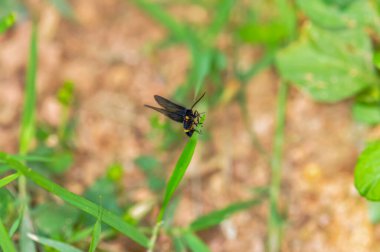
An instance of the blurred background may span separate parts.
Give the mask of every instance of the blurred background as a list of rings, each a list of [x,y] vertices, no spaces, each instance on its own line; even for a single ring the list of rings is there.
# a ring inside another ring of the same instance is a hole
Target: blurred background
[[[1,0],[0,17],[14,21],[0,36],[0,151],[12,154],[19,153],[20,131],[26,92],[28,62],[33,26],[37,35],[37,53],[35,133],[27,151],[32,157],[43,157],[51,161],[27,160],[27,165],[50,180],[112,211],[150,236],[157,216],[167,181],[188,139],[181,125],[143,106],[147,104],[157,106],[153,96],[157,94],[188,107],[205,91],[205,96],[195,109],[206,114],[206,119],[189,167],[169,207],[167,221],[157,238],[154,251],[374,251],[380,250],[379,206],[375,203],[369,203],[359,195],[354,186],[354,170],[358,155],[367,141],[380,136],[379,90],[379,77],[376,67],[380,62],[377,49],[380,41],[380,1],[336,0],[293,1],[197,0],[133,0],[78,0],[74,1],[56,0]],[[27,186],[31,225],[35,233],[48,239],[64,242],[85,251],[91,242],[91,233],[96,220],[28,181]],[[19,183],[13,182],[0,189],[0,215],[7,230],[13,226],[20,210]],[[97,251],[146,251],[143,247],[108,226],[103,226]],[[218,224],[194,232],[196,243],[182,237],[183,229],[202,215],[222,209],[227,210]],[[61,251],[37,241],[35,251]],[[234,208],[235,203],[255,199],[255,203]],[[0,167],[1,178],[10,174],[9,168]],[[16,230],[12,238],[17,247],[21,236]]]

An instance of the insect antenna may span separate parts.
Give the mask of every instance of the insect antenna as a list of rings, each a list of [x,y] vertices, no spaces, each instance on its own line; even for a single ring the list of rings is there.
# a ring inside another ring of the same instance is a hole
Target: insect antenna
[[[200,98],[192,105],[191,109],[193,109],[193,106],[194,108],[196,104],[204,97],[205,93],[205,91]]]

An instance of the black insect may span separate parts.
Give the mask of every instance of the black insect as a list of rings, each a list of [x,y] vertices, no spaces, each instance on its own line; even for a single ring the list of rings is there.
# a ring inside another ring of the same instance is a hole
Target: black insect
[[[194,106],[202,99],[205,94],[204,92],[201,97],[194,103],[190,109],[188,109],[180,105],[174,103],[156,94],[154,97],[156,101],[162,108],[159,108],[148,105],[143,105],[157,111],[165,115],[174,121],[179,122],[183,124],[184,131],[187,136],[191,137],[196,130],[199,133],[196,127],[200,122],[200,114],[197,110],[193,110]]]

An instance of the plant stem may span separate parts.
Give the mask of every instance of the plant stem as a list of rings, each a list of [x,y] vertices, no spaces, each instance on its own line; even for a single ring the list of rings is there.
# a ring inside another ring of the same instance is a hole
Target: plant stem
[[[285,119],[286,109],[286,102],[287,98],[288,86],[286,83],[282,82],[280,84],[277,101],[276,126],[274,144],[272,157],[271,162],[271,175],[270,192],[269,209],[268,232],[268,240],[267,247],[269,252],[276,252],[280,251],[281,240],[282,230],[282,218],[278,206],[280,193],[281,179],[281,167],[283,154],[284,136]]]
[[[159,221],[161,222],[157,222],[153,230],[153,232],[151,238],[149,242],[149,248],[147,252],[153,252],[154,250],[155,245],[160,227],[163,225],[163,221]]]

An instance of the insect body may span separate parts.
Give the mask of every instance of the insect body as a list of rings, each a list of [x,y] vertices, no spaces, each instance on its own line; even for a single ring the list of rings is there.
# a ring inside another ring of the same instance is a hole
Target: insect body
[[[148,105],[144,105],[147,107],[157,111],[163,114],[171,119],[175,121],[183,124],[184,131],[187,136],[191,137],[195,131],[197,131],[196,127],[200,122],[200,114],[197,110],[193,110],[194,106],[202,99],[205,94],[204,92],[201,97],[194,103],[190,109],[188,109],[180,105],[174,103],[156,94],[154,97],[156,101],[162,108],[159,108]]]

